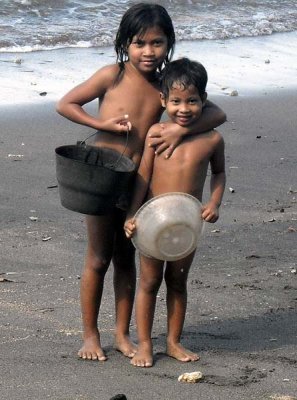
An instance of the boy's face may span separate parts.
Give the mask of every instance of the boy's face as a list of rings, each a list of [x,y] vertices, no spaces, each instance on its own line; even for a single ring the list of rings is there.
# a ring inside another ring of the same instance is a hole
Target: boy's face
[[[197,89],[192,85],[186,88],[181,85],[177,83],[170,89],[168,99],[165,99],[163,94],[161,92],[161,98],[162,106],[165,107],[168,115],[171,120],[181,126],[188,126],[195,122],[201,115],[203,106],[206,100],[207,94],[205,93],[202,100]]]
[[[163,62],[167,54],[168,48],[168,42],[163,30],[158,27],[153,27],[149,29],[141,36],[136,35],[132,38],[132,42],[127,49],[129,61],[138,71],[144,74],[149,74],[156,71],[156,70]]]

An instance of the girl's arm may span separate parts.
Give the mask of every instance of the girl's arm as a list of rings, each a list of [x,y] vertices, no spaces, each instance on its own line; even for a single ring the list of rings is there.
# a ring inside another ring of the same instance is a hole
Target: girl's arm
[[[76,123],[90,127],[99,130],[104,130],[116,132],[126,132],[127,128],[132,129],[127,115],[122,115],[106,120],[101,120],[86,112],[83,107],[87,103],[91,102],[95,99],[101,99],[107,90],[114,82],[119,68],[115,65],[110,65],[99,70],[88,79],[68,92],[57,104],[56,109],[59,114]]]
[[[148,135],[147,135],[144,149],[140,164],[137,173],[135,180],[133,191],[132,199],[127,214],[126,220],[124,226],[125,233],[128,238],[132,237],[136,227],[134,221],[134,216],[136,212],[141,206],[144,202],[148,191],[153,170],[154,158],[155,156],[154,149],[148,146]],[[154,131],[156,126],[154,126],[149,130],[148,134]]]
[[[163,125],[161,123],[162,129],[151,134],[150,139],[150,145],[156,149],[156,155],[165,152],[165,158],[169,158],[172,154],[174,150],[182,140],[183,136],[204,132],[211,130],[222,124],[226,121],[226,115],[223,110],[213,103],[207,100],[203,108],[203,111],[201,116],[194,124],[189,127],[182,127],[174,123],[167,123]]]
[[[210,184],[210,190],[211,194],[210,199],[206,204],[202,206],[202,218],[206,221],[212,223],[216,222],[219,217],[219,208],[221,204],[224,192],[226,182],[225,167],[224,145],[224,141],[221,135],[216,149],[210,161],[211,168],[212,172]]]

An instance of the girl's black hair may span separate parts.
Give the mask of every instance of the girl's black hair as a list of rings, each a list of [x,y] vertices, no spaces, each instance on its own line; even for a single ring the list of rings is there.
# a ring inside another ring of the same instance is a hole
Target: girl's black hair
[[[204,95],[207,83],[208,78],[206,70],[202,64],[196,61],[189,60],[188,58],[182,58],[171,62],[166,65],[162,72],[161,77],[161,91],[167,100],[169,96],[169,92],[175,84],[181,85],[185,89],[192,85],[197,89],[201,98]]]
[[[117,56],[117,61],[122,71],[124,68],[124,64],[128,59],[128,54],[127,49],[135,35],[143,35],[150,28],[157,26],[162,29],[167,38],[168,44],[167,54],[164,61],[164,64],[168,63],[172,57],[175,43],[175,35],[172,21],[165,8],[157,4],[143,3],[138,3],[128,9],[122,18],[114,43]]]

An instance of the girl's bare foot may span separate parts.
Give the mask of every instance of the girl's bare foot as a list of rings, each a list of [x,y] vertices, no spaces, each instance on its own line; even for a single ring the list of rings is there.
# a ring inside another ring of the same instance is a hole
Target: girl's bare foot
[[[101,346],[99,333],[96,333],[92,335],[87,337],[85,335],[84,340],[84,342],[82,348],[78,351],[78,356],[84,360],[92,360],[105,361],[107,358]]]
[[[180,343],[167,343],[167,354],[171,357],[183,362],[197,361],[200,359],[199,358],[198,354],[194,353],[189,350],[184,348]]]
[[[136,353],[130,362],[133,365],[139,367],[152,367],[153,363],[153,358],[152,345],[150,344],[144,343],[146,344],[140,344]]]
[[[136,354],[137,350],[137,346],[130,340],[129,336],[125,335],[120,337],[118,334],[115,338],[115,346],[116,350],[120,351],[124,356],[131,358]]]

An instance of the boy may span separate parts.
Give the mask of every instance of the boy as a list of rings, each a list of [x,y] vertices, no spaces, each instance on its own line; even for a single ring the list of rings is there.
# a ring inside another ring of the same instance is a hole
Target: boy
[[[215,130],[185,137],[173,153],[170,158],[166,160],[162,157],[156,156],[148,144],[151,133],[160,129],[159,124],[155,124],[149,130],[144,151],[136,179],[133,197],[124,227],[127,238],[131,237],[136,228],[133,220],[133,216],[144,200],[169,192],[184,192],[192,195],[201,201],[208,167],[210,163],[212,173],[211,180],[211,194],[210,199],[202,208],[202,217],[205,221],[213,223],[217,221],[219,214],[219,208],[223,196],[225,185],[224,141],[221,135]],[[176,123],[183,127],[189,127],[199,119],[207,96],[205,90],[207,82],[207,72],[200,63],[184,58],[167,64],[163,72],[161,86],[161,101],[170,119],[167,123]],[[140,280],[136,303],[136,315],[138,339],[138,349],[131,362],[134,366],[149,367],[153,366],[153,352],[151,334],[157,293],[162,281],[164,262],[141,255],[140,260]],[[185,316],[187,301],[187,277],[195,252],[183,259],[167,263],[164,275],[167,289],[168,334],[167,339],[167,354],[183,362],[199,360],[199,356],[183,347],[180,342]]]

